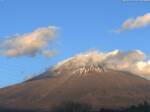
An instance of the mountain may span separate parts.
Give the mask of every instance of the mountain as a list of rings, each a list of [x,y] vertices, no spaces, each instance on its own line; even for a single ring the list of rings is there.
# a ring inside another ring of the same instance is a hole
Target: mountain
[[[37,110],[43,112],[47,110],[50,111],[55,107],[66,102],[76,102],[85,103],[91,105],[94,109],[103,108],[107,108],[111,109],[118,108],[127,107],[131,105],[137,105],[145,101],[150,102],[150,81],[131,73],[123,71],[120,71],[108,68],[105,64],[98,60],[97,56],[94,54],[85,54],[83,55],[79,55],[68,59],[57,64],[42,74],[19,84],[0,89],[0,106],[2,109],[19,110],[23,112],[22,110],[32,110],[37,112]]]

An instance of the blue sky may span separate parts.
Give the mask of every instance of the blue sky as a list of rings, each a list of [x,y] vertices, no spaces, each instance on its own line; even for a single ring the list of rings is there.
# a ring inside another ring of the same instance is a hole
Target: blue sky
[[[34,57],[28,57],[28,56],[9,58],[4,56],[0,56],[0,87],[2,87],[22,81],[27,75],[40,73],[52,65],[62,60],[79,53],[86,51],[90,49],[98,49],[104,51],[110,51],[115,49],[124,50],[133,50],[138,49],[143,51],[148,55],[150,55],[149,43],[150,39],[149,37],[150,33],[150,25],[145,27],[138,28],[117,33],[113,32],[120,27],[128,18],[134,18],[145,15],[145,14],[150,12],[150,2],[123,2],[123,0],[4,0],[0,2],[0,36],[1,40],[9,36],[12,36],[16,34],[23,34],[34,31],[36,29],[41,27],[56,26],[58,29],[56,37],[57,37],[56,43],[51,46],[58,51],[58,55],[51,58],[47,58],[41,55],[38,55]]]

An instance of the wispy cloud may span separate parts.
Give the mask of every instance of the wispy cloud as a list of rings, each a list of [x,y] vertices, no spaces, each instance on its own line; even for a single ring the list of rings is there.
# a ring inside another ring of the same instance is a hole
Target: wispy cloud
[[[45,57],[49,57],[48,58],[53,56],[57,54],[57,51],[55,51],[43,50],[42,53]]]
[[[55,36],[57,28],[49,26],[50,27],[47,27],[39,28],[32,32],[20,35],[12,36],[8,37],[10,38],[5,39],[0,42],[0,55],[3,55],[9,57],[27,56],[33,57],[37,55],[38,54],[48,55],[49,57],[54,55],[54,51],[48,50],[45,51],[45,49],[48,45],[49,44],[55,39]]]
[[[120,28],[115,31],[117,32],[121,32],[126,30],[130,30],[143,27],[150,25],[150,13],[148,13],[142,16],[139,16],[135,18],[130,18],[125,21],[121,26]]]

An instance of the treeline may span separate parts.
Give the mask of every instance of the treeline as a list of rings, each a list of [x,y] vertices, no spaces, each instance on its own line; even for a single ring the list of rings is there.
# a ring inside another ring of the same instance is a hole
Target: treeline
[[[118,110],[108,109],[100,108],[102,109],[97,110],[93,110],[92,106],[91,106],[88,104],[79,103],[71,102],[66,102],[52,109],[54,110],[50,111],[51,112],[150,112],[150,106],[146,101],[142,104],[137,105],[133,105],[127,108],[123,108]]]
[[[94,110],[91,105],[83,103],[71,102],[66,102],[62,103],[62,104],[55,107],[51,110],[50,111],[36,110],[24,110],[8,109],[0,108],[0,112],[150,112],[150,104],[149,104],[146,102],[145,102],[142,104],[137,105],[133,105],[127,108],[117,109],[119,110],[107,109],[101,108],[97,110]]]

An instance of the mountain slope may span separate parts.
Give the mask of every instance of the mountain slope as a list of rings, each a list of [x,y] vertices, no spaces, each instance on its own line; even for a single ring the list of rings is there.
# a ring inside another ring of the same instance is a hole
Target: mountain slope
[[[33,81],[28,82],[5,88],[1,89],[0,92],[0,106],[3,107],[7,108],[28,109],[42,109],[47,110],[60,103],[67,101],[73,101],[89,103],[89,104],[94,106],[95,107],[116,108],[125,107],[134,104],[142,103],[144,101],[150,101],[150,83],[149,81],[139,77],[126,72],[115,71],[113,70],[108,70],[110,71],[99,73],[88,73],[88,76],[85,77],[80,75],[74,74],[73,75],[67,74],[62,75],[51,78],[44,79]]]
[[[71,102],[69,101],[77,102],[86,103],[90,105],[96,109],[99,108],[116,108],[127,107],[131,105],[136,105],[145,101],[150,102],[150,81],[128,72],[119,71],[108,68],[105,64],[98,60],[97,55],[93,54],[88,54],[80,56],[74,57],[59,63],[44,73],[29,80],[22,83],[1,89],[0,90],[0,107],[2,108],[18,110],[42,110],[42,112],[45,110],[50,110],[54,107],[65,102]]]

